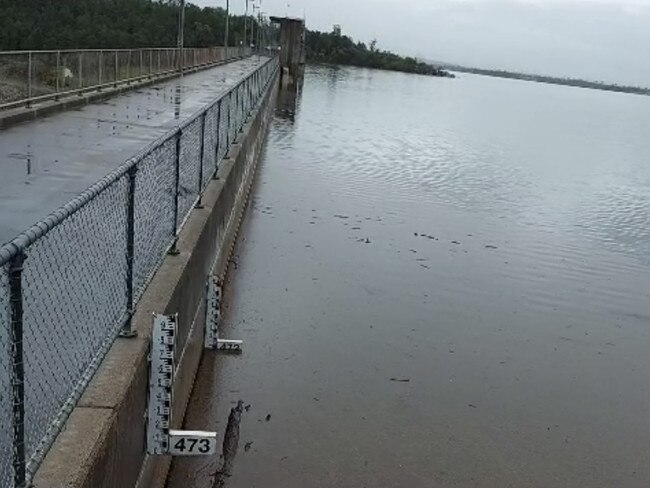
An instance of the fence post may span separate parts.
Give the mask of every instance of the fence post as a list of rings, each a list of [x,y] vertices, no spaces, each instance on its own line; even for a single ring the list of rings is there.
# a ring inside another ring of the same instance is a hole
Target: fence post
[[[133,165],[128,171],[127,190],[127,215],[126,221],[127,225],[126,234],[126,297],[127,317],[125,323],[120,331],[119,336],[123,338],[133,338],[137,336],[137,331],[132,330],[132,320],[134,313],[133,273],[134,265],[134,235],[135,231],[134,227],[135,213],[135,191],[137,166]]]
[[[157,74],[160,74],[161,70],[161,51],[159,50],[157,50],[157,66],[158,64]]]
[[[230,137],[231,128],[232,116],[232,91],[231,91],[228,96],[228,110],[227,127],[227,131],[226,146],[229,147],[231,142]]]
[[[169,255],[178,255],[179,253],[177,246],[178,237],[177,233],[178,219],[178,204],[179,196],[180,174],[180,166],[181,146],[182,130],[179,128],[177,135],[176,142],[175,165],[175,184],[174,195],[173,222],[173,233],[174,239],[171,247],[169,251]]]
[[[21,251],[12,261],[9,270],[10,292],[12,376],[11,380],[13,403],[12,413],[13,435],[13,456],[14,484],[15,488],[21,488],[25,487],[26,473],[25,436],[25,391],[23,337],[23,302],[22,285],[23,265],[26,255]]]
[[[153,51],[151,50],[149,50],[149,78],[151,79],[153,72]]]
[[[198,199],[195,208],[200,209],[204,208],[202,204],[203,180],[203,164],[205,153],[205,125],[207,110],[202,114],[201,121],[201,129],[200,152],[199,168],[198,181]]]
[[[117,89],[119,77],[118,68],[118,59],[119,51],[116,50],[115,53],[114,65],[115,75],[114,82],[115,80],[115,86]]]
[[[129,48],[128,53],[128,57],[126,67],[126,81],[128,85],[130,83],[129,79],[130,73],[131,53],[132,52]]]
[[[56,80],[55,85],[56,83],[55,89],[57,94],[60,90],[60,81],[59,77],[61,76],[60,61],[60,51],[56,51]]]
[[[28,54],[28,99],[32,98],[32,53],[31,50]],[[29,99],[27,105],[28,107],[31,105],[31,101]]]
[[[100,86],[99,90],[101,90],[102,80],[102,76],[103,56],[103,50],[99,50],[99,57],[98,76],[98,83]]]
[[[78,58],[78,66],[79,78],[78,87],[80,90],[83,86],[83,76],[82,72],[83,60],[83,54],[84,53],[80,52]]]
[[[237,132],[241,132],[243,125],[243,109],[242,104],[243,98],[240,93],[242,86],[242,82],[236,86],[236,92],[237,96],[236,100],[237,106]]]
[[[218,102],[217,128],[216,131],[215,156],[215,167],[214,172],[211,178],[217,180],[217,175],[219,164],[219,153],[221,137],[221,123],[222,105],[223,97]]]

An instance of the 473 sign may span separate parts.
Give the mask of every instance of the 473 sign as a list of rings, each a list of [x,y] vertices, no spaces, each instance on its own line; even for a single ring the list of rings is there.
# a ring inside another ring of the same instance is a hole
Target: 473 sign
[[[216,432],[169,430],[169,441],[168,454],[175,456],[192,456],[197,455],[202,456],[215,454],[217,446]]]

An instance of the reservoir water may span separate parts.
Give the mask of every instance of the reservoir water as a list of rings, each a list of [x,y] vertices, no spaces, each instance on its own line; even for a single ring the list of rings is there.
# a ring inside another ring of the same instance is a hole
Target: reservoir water
[[[350,68],[309,67],[300,93],[282,92],[240,238],[227,291],[226,336],[245,340],[243,356],[204,356],[186,421],[187,428],[215,427],[222,434],[230,407],[239,399],[249,406],[242,419],[239,451],[228,487],[471,487],[608,488],[647,487],[650,474],[650,98],[470,75],[447,79]],[[170,487],[211,487],[217,461],[176,460],[168,482]]]

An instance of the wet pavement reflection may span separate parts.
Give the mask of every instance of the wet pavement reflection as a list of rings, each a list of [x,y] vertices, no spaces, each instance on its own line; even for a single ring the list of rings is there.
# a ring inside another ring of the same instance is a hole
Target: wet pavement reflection
[[[121,164],[212,101],[268,58],[258,56],[245,59],[132,91],[96,104],[89,105],[19,125],[0,131],[0,205],[3,210],[0,216],[0,243],[6,242],[72,199]]]

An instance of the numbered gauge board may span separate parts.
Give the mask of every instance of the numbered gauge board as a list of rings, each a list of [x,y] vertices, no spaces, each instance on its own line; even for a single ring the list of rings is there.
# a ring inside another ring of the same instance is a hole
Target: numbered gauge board
[[[174,361],[175,355],[175,336],[178,319],[176,315],[164,315],[156,314],[153,318],[153,327],[151,349],[151,361],[149,379],[149,397],[147,427],[147,453],[153,455],[192,456],[207,456],[216,454],[217,450],[216,439],[216,432],[174,430],[169,428],[172,424],[173,384],[175,373]]]
[[[216,432],[176,430],[169,429],[169,435],[168,454],[175,456],[203,456],[212,455],[217,452],[217,439]]]

